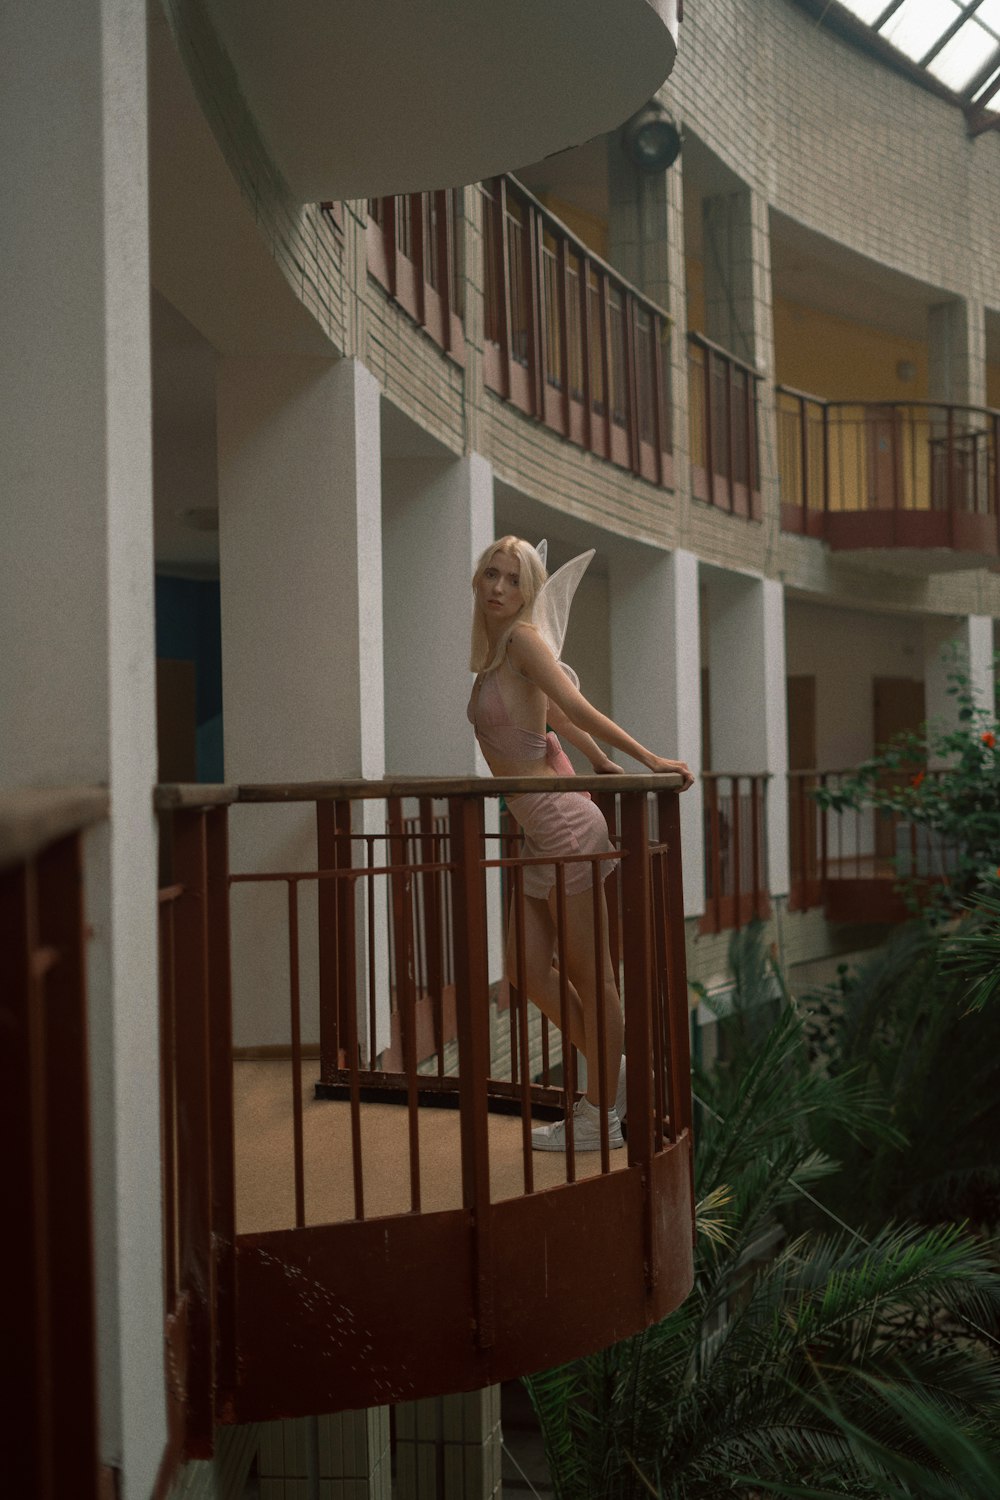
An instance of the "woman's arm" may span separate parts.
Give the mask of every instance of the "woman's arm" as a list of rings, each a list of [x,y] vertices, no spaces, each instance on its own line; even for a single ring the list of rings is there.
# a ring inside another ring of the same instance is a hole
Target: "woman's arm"
[[[622,774],[622,768],[609,758],[606,753],[587,732],[577,728],[561,708],[549,698],[547,704],[547,720],[561,740],[565,740],[580,750],[586,756],[596,774]]]
[[[576,728],[630,755],[656,774],[675,773],[682,775],[685,789],[693,784],[694,777],[685,763],[660,757],[642,745],[611,719],[595,708],[570,681],[560,667],[548,646],[534,629],[527,626],[516,626],[511,633],[508,654],[513,666],[545,694],[547,698],[559,708]]]

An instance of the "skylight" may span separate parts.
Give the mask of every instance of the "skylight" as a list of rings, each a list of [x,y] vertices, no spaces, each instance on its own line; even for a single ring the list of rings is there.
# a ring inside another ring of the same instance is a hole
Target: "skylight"
[[[842,7],[870,26],[878,36],[953,92],[967,108],[985,107],[994,97],[1000,75],[1000,0],[887,0],[841,0]]]

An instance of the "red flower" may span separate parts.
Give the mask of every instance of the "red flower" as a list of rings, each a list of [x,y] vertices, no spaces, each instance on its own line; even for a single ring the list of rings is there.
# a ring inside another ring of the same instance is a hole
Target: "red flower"
[[[996,742],[996,735],[991,731],[986,731],[981,736],[981,742],[989,748],[994,749]]]
[[[911,786],[915,789],[919,789],[925,777],[925,773],[921,770],[911,778]]]

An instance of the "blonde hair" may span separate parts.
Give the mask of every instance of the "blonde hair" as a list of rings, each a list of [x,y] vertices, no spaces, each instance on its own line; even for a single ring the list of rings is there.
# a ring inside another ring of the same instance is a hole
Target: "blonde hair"
[[[546,569],[533,545],[516,536],[508,535],[496,540],[484,551],[477,562],[472,582],[474,600],[471,638],[470,669],[477,673],[493,670],[503,659],[510,633],[519,623],[530,623],[532,606],[537,594],[548,575]],[[495,647],[491,649],[484,616],[479,606],[477,589],[483,574],[497,552],[505,553],[517,559],[520,587],[524,601],[521,609],[498,640]]]

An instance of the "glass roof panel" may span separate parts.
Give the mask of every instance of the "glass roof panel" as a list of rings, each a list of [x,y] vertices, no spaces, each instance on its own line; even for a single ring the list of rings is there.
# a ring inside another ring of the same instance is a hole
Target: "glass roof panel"
[[[961,14],[959,5],[953,0],[903,0],[903,4],[897,9],[880,29],[879,34],[914,61],[919,62],[946,30]]]
[[[985,25],[1000,36],[1000,0],[983,0],[975,15],[976,20]]]
[[[928,64],[928,71],[956,92],[961,92],[981,70],[998,47],[996,39],[980,25],[970,18]]]
[[[885,0],[843,0],[845,8],[851,12],[861,20],[869,24],[874,22],[885,8]]]

